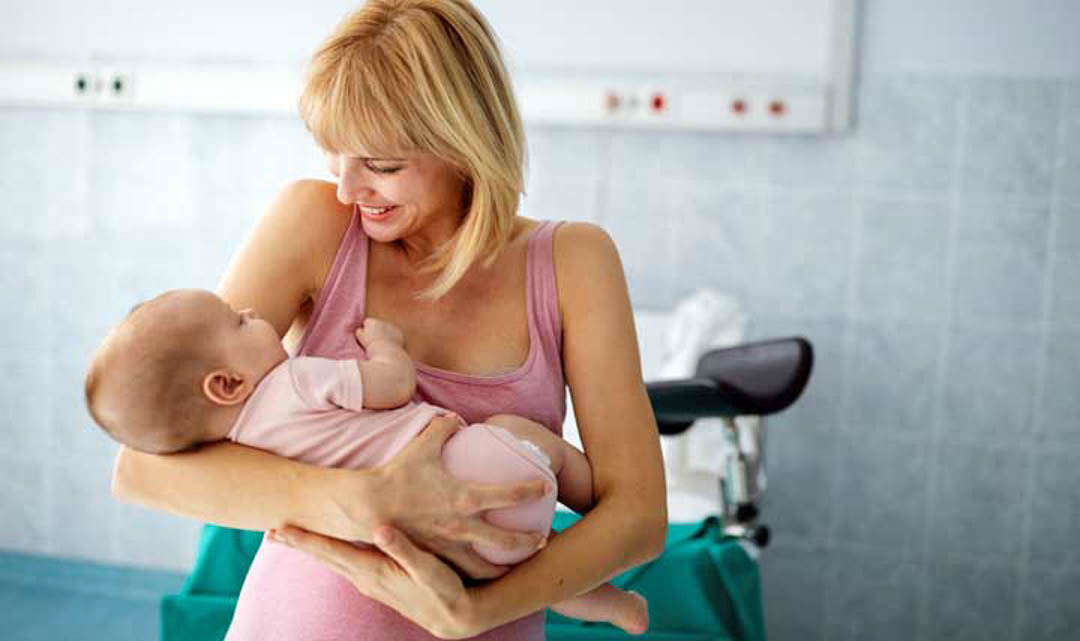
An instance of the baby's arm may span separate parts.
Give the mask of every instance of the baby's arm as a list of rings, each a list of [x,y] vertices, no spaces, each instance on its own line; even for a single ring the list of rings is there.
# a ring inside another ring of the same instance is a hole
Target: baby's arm
[[[414,396],[416,384],[416,376],[414,364],[404,349],[404,339],[401,331],[391,323],[368,317],[355,333],[357,340],[364,348],[367,354],[367,360],[357,359],[363,386],[363,404],[365,408],[376,409],[387,409],[404,405]]]
[[[549,458],[558,481],[558,500],[581,515],[587,512],[593,506],[593,488],[591,467],[585,455],[579,450],[542,425],[528,419],[514,415],[499,415],[488,418],[485,422],[505,429],[521,439],[532,443],[541,449]]]

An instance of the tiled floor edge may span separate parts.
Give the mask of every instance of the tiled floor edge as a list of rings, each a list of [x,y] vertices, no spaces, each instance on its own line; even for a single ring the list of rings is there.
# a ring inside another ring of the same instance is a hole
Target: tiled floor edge
[[[0,549],[0,582],[76,592],[153,600],[160,598],[163,594],[176,592],[183,583],[185,575],[178,572],[154,569],[104,564],[85,560],[56,558]]]

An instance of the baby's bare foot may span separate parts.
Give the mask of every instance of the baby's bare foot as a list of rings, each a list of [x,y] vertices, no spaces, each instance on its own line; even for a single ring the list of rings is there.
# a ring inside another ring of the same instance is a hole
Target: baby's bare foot
[[[643,634],[648,630],[649,622],[648,604],[645,598],[633,591],[623,592],[624,598],[619,599],[617,608],[611,620],[612,624],[630,634],[638,635]]]

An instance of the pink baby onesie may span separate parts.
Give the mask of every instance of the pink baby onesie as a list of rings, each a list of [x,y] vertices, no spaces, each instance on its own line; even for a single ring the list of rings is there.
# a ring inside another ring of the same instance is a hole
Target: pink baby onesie
[[[433,641],[437,638],[388,607],[358,593],[351,583],[306,554],[281,545],[263,543],[256,555],[243,586],[260,598],[247,600],[237,608],[227,640],[232,641]],[[451,410],[473,424],[499,413],[514,414],[537,421],[560,434],[566,408],[561,355],[562,337],[553,258],[553,236],[558,223],[542,222],[534,229],[528,241],[526,293],[530,346],[526,362],[512,372],[491,376],[470,376],[417,363],[418,399]],[[317,299],[298,355],[340,359],[354,358],[362,353],[352,333],[364,320],[368,243],[356,211]],[[539,612],[476,636],[473,641],[544,641],[544,613]]]
[[[366,468],[381,466],[425,428],[431,419],[444,411],[427,403],[409,403],[393,410],[365,410],[362,380],[356,359],[338,360],[315,357],[298,357],[285,360],[265,376],[247,400],[227,439],[308,463],[329,467]],[[449,474],[468,480],[495,483],[541,478],[550,481],[554,490],[543,499],[519,507],[489,511],[484,518],[506,529],[547,532],[551,525],[557,496],[556,479],[542,450],[497,426],[478,423],[462,428],[447,441],[441,453]],[[517,563],[532,555],[533,549],[506,550],[478,544],[476,552],[491,562],[501,564]],[[259,598],[242,590],[240,601]]]

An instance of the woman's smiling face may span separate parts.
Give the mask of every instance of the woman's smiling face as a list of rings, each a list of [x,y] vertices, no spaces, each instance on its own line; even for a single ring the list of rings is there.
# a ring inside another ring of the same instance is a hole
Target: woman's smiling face
[[[429,153],[411,152],[388,157],[348,153],[327,153],[330,171],[338,179],[337,198],[344,204],[357,206],[360,212],[364,232],[370,237],[381,242],[389,242],[403,238],[423,228],[436,219],[445,219],[456,226],[466,209],[463,195],[465,183],[459,171],[451,164]]]

